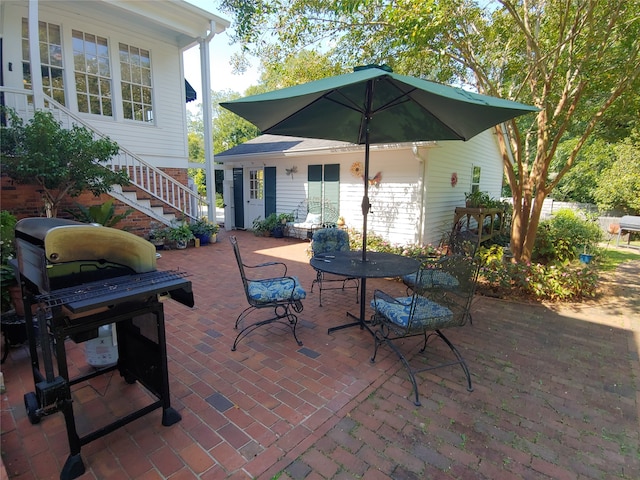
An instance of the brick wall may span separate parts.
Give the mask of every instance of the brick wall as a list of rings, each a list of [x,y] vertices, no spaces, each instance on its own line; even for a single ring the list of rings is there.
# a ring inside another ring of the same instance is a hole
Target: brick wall
[[[21,185],[2,173],[0,180],[0,209],[9,211],[19,219],[30,217],[38,217],[45,216],[44,205],[39,187],[34,185]],[[86,207],[94,205],[100,205],[112,197],[107,194],[96,197],[89,192],[73,198],[66,196],[58,210],[58,217],[73,219],[72,215],[65,210],[77,211],[77,203]],[[135,210],[131,215],[117,224],[115,228],[124,229],[140,236],[144,236],[148,231],[151,218]],[[162,170],[183,184],[188,185],[187,169],[168,168]],[[116,200],[115,214],[122,214],[130,207]],[[148,198],[145,193],[132,186],[128,186],[124,190],[136,190],[139,198]],[[165,206],[165,213],[170,213],[172,209]],[[173,211],[179,217],[181,212]]]

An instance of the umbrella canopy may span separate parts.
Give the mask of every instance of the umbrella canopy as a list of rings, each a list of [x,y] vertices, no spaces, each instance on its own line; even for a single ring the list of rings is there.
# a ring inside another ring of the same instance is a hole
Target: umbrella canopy
[[[351,73],[327,78],[279,90],[221,103],[223,107],[253,123],[264,133],[345,141],[365,145],[363,216],[363,261],[366,257],[367,214],[370,208],[368,193],[369,163],[369,148],[370,144],[444,140],[468,140],[477,134],[500,123],[526,113],[537,111],[537,108],[515,102],[478,94],[417,78],[395,74],[387,67],[367,66],[357,68]]]

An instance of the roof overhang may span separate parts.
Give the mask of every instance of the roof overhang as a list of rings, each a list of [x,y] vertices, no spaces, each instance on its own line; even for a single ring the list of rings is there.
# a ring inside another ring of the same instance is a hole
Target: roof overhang
[[[58,0],[54,2],[39,1],[40,8],[54,8],[58,10],[65,10],[74,15],[98,16],[106,23],[113,23],[117,24],[130,23],[135,24],[139,33],[155,34],[165,39],[170,39],[179,49],[184,50],[193,46],[201,39],[224,32],[230,25],[229,21],[213,13],[209,12],[183,0]]]

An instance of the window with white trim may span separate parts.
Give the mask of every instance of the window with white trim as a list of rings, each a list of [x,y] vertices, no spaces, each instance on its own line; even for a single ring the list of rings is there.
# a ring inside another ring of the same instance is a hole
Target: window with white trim
[[[121,73],[121,84],[124,118],[127,119],[145,122],[153,122],[153,114],[151,64],[150,51],[121,43],[119,45],[119,53]]]
[[[264,173],[263,169],[249,169],[249,198],[253,200],[262,200],[264,197]]]
[[[63,63],[61,36],[61,26],[40,21],[39,24],[39,46],[41,70],[42,74],[43,92],[47,95],[55,100],[62,105],[65,105],[64,77],[63,72],[64,68]],[[21,30],[23,83],[25,88],[32,89],[32,82],[30,60],[28,18],[22,18],[22,26]]]
[[[106,38],[76,30],[72,30],[72,35],[74,62],[74,70],[78,108],[80,112],[112,117],[112,84],[108,42]]]
[[[477,166],[473,166],[471,184],[471,192],[474,193],[480,191],[480,185],[481,167]]]

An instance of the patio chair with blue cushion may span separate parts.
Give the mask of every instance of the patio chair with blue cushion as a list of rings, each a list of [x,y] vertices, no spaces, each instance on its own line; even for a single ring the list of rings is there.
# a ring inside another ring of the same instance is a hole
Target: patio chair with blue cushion
[[[332,252],[346,251],[350,250],[349,236],[346,231],[336,228],[323,228],[313,232],[311,247],[314,257],[319,256],[330,256]],[[315,284],[318,284],[319,290],[319,306],[322,307],[322,290],[328,290],[352,288],[356,290],[356,303],[358,303],[358,292],[360,283],[358,278],[352,277],[348,277],[327,273],[316,270],[316,279],[312,281],[311,293]]]
[[[238,317],[235,323],[235,328],[240,330],[233,343],[232,351],[235,351],[240,340],[256,328],[276,322],[282,323],[290,328],[298,345],[303,345],[296,335],[296,328],[298,319],[295,313],[300,313],[303,309],[302,301],[306,296],[306,292],[302,287],[297,277],[287,275],[287,265],[281,262],[269,262],[251,266],[243,263],[236,236],[229,236],[240,272],[246,297],[249,305]],[[245,324],[245,319],[257,309],[274,309],[274,316],[267,319],[260,320]],[[246,270],[251,272],[251,276],[247,276]],[[279,274],[274,276],[274,271]]]
[[[478,264],[472,257],[460,255],[445,257],[438,262],[437,271],[429,267],[434,263],[424,262],[418,272],[412,295],[395,298],[380,290],[376,290],[371,305],[374,310],[372,325],[374,329],[374,352],[370,362],[375,362],[378,349],[383,343],[389,346],[397,355],[406,369],[413,387],[414,401],[415,405],[420,406],[416,373],[452,365],[460,365],[466,377],[468,391],[473,391],[470,373],[465,361],[458,350],[443,333],[444,329],[465,325],[470,315],[470,309],[477,282]],[[425,358],[416,366],[415,358],[411,364],[401,349],[400,343],[405,344],[404,339],[418,336],[422,338],[420,353],[425,353],[430,338],[443,340],[455,356],[455,360],[441,362],[434,365]],[[433,278],[442,277],[445,273],[448,277],[446,284],[435,282]]]

